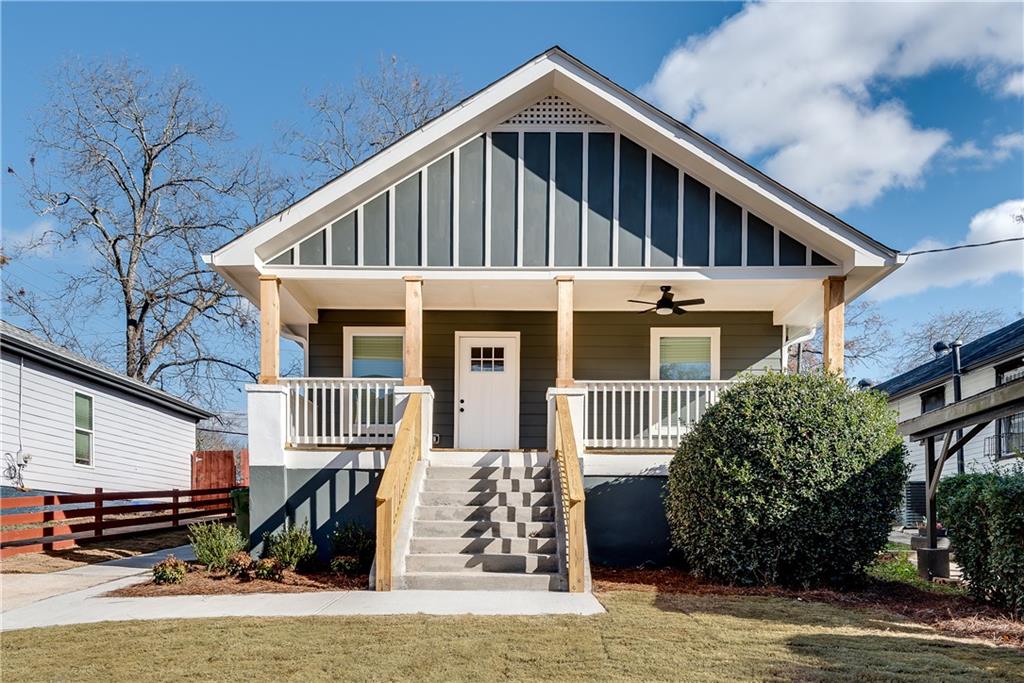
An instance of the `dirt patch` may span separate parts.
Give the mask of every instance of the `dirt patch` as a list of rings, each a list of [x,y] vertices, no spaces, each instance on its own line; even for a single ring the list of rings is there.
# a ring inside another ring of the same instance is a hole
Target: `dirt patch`
[[[64,550],[28,553],[7,558],[0,562],[0,574],[38,574],[54,572],[100,562],[131,557],[168,548],[172,548],[188,544],[188,527],[182,527],[174,530],[148,533],[126,538],[85,540],[79,542],[79,547]]]
[[[622,569],[594,566],[592,572],[595,593],[606,593],[623,590],[704,595],[742,596],[747,595],[786,598],[803,601],[824,603],[841,606],[889,611],[952,635],[980,638],[1024,649],[1024,621],[1013,620],[1005,613],[994,607],[978,603],[965,596],[948,592],[929,591],[899,582],[871,581],[863,586],[844,591],[825,589],[802,590],[776,587],[748,587],[723,585],[703,580],[684,571],[675,569]]]
[[[126,587],[107,593],[106,597],[150,597],[192,595],[218,595],[264,593],[293,593],[300,592],[368,590],[368,578],[364,576],[347,576],[326,572],[306,572],[300,573],[286,570],[280,582],[256,579],[241,580],[224,574],[208,573],[201,569],[193,567],[181,584],[156,584],[151,581]]]

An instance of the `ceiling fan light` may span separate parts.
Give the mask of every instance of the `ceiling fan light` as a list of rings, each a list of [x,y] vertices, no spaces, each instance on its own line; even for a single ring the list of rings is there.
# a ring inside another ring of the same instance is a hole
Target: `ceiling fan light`
[[[670,315],[673,311],[671,307],[658,307],[655,312],[659,315]]]

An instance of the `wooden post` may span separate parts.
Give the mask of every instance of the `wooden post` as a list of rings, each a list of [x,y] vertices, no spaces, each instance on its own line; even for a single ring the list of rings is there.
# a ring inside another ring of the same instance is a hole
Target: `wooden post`
[[[935,491],[937,487],[932,487],[932,481],[937,467],[935,443],[935,436],[926,438],[925,448],[926,492],[926,523],[927,547],[931,549],[937,549],[937,516],[935,507],[936,501]]]
[[[844,358],[845,338],[844,334],[845,314],[845,276],[830,276],[824,280],[823,285],[824,292],[823,355],[823,366],[825,370],[836,372],[842,375],[844,371]]]
[[[172,524],[173,527],[177,527],[181,524],[179,519],[180,511],[180,498],[179,489],[173,489],[172,506],[172,513],[173,517]]]
[[[259,383],[264,384],[275,384],[279,378],[280,370],[280,296],[279,292],[280,280],[277,276],[269,275],[260,275],[260,370]]]
[[[422,290],[423,278],[419,276],[405,276],[405,326],[403,352],[404,368],[403,385],[424,385],[422,366],[423,303],[422,298]]]
[[[573,314],[574,310],[573,293],[574,280],[572,276],[559,276],[555,277],[557,289],[557,356],[556,387],[569,387],[574,386],[573,371]]]

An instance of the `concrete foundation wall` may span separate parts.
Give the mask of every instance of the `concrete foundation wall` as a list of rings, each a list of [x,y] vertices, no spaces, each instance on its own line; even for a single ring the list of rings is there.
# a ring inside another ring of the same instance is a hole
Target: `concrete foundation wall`
[[[670,548],[669,533],[661,494],[668,478],[659,476],[585,476],[587,537],[590,559],[593,564],[626,567],[633,567],[648,563],[660,566],[668,562]]]

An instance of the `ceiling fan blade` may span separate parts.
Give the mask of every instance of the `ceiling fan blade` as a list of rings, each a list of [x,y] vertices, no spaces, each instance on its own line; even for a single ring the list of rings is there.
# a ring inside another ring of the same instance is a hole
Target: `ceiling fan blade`
[[[656,304],[655,302],[651,302],[636,300],[629,299],[628,302],[643,304],[649,305],[651,306],[655,306]]]
[[[698,298],[696,299],[692,299],[675,302],[677,306],[682,306],[697,305],[704,304],[705,300],[702,298]]]
[[[678,305],[673,308],[673,313],[677,315],[682,315],[686,313],[687,311],[679,306]]]
[[[652,307],[644,310],[638,311],[636,312],[639,314],[644,314],[656,310],[657,306]]]

